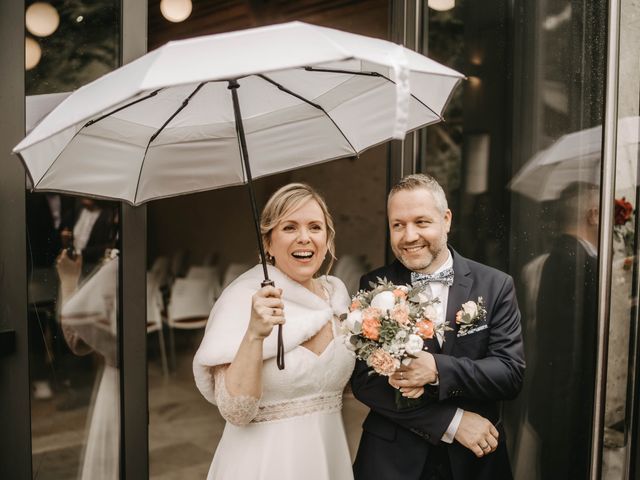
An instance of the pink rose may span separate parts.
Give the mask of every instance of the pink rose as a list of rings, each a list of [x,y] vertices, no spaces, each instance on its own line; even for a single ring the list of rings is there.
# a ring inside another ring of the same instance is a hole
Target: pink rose
[[[382,349],[378,348],[370,355],[368,359],[368,363],[377,373],[381,375],[388,376],[392,375],[395,371],[398,365],[398,361],[395,359],[387,352]]]
[[[392,292],[395,297],[401,299],[405,299],[407,296],[407,292],[404,290],[400,288],[397,288]]]
[[[402,303],[393,307],[390,313],[391,314],[391,318],[399,324],[404,325],[409,324],[409,308],[406,304]]]

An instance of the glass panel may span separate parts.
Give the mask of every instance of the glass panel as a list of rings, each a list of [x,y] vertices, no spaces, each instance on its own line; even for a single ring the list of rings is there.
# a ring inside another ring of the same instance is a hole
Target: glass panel
[[[148,207],[149,270],[148,275],[148,323],[162,326],[148,338],[150,478],[205,478],[224,427],[224,421],[216,408],[204,399],[194,385],[192,366],[193,357],[202,338],[204,325],[214,300],[231,280],[256,263],[257,247],[247,191],[243,186],[153,202]],[[370,267],[380,266],[384,262],[385,236],[386,146],[368,150],[356,161],[346,159],[258,180],[256,186],[259,207],[263,206],[271,193],[284,184],[297,181],[308,182],[324,194],[333,213],[337,235],[337,262],[332,273],[342,278],[352,292],[356,290],[360,274]],[[382,38],[388,37],[389,1],[329,2],[310,0],[290,2],[194,2],[191,16],[181,23],[171,23],[162,16],[158,1],[149,1],[149,49],[155,48],[169,40],[292,20],[299,20]],[[186,297],[180,286],[197,284],[197,276],[208,271],[212,294],[196,319],[181,318],[180,311]],[[354,456],[366,409],[347,392],[344,399],[343,417],[350,447]],[[169,372],[162,365],[165,350],[168,358]],[[362,201],[354,202],[354,184],[360,193],[356,194]]]
[[[637,176],[640,134],[639,112],[640,104],[640,80],[637,74],[640,68],[640,59],[629,50],[637,47],[640,41],[640,31],[637,20],[640,13],[640,5],[635,1],[623,0],[621,4],[617,142],[615,203],[616,207],[614,223],[609,343],[605,412],[603,464],[603,479],[614,480],[626,478],[626,464],[630,459],[629,440],[631,425],[631,402],[639,400],[632,382],[635,372],[629,369],[630,356],[638,354],[633,350],[637,344],[637,313],[634,309],[633,296],[638,284],[638,264],[633,258],[638,245],[637,230],[638,181]]]
[[[514,71],[513,175],[508,186],[511,193],[510,269],[518,284],[527,362],[525,385],[517,403],[511,405],[510,427],[513,431],[512,457],[515,477],[519,479],[586,479],[589,471],[595,375],[597,320],[597,273],[600,169],[603,104],[603,78],[606,41],[606,2],[564,0],[560,1],[523,2],[518,13],[523,24],[517,32]]]
[[[119,374],[117,364],[117,250],[118,226],[118,204],[58,194],[27,193],[28,284],[32,435],[33,478],[50,478],[119,479]],[[26,55],[27,131],[32,127],[73,90],[117,66],[119,55],[119,2],[114,0],[62,0],[49,3],[26,1]]]

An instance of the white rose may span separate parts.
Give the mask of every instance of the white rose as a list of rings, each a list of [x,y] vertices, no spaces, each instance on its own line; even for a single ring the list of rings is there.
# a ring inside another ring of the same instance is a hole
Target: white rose
[[[345,324],[350,331],[353,332],[355,331],[355,327],[356,323],[361,323],[362,321],[362,311],[360,310],[355,310],[353,311],[348,313],[348,314],[345,320]]]
[[[465,303],[462,306],[463,311],[471,317],[469,318],[473,318],[477,315],[478,311],[478,307],[477,304],[473,301],[469,301]]]
[[[404,330],[400,330],[396,333],[395,338],[397,340],[404,340],[407,336],[407,332]]]
[[[384,313],[393,308],[395,304],[395,297],[391,291],[384,291],[375,295],[371,302],[371,306],[378,309]]]
[[[415,355],[423,350],[423,341],[421,337],[414,334],[410,334],[408,339],[405,345],[405,351],[410,355]]]

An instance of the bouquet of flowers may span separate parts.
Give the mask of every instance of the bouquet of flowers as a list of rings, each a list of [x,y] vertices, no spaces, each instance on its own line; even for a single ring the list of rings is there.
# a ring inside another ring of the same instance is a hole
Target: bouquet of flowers
[[[409,287],[404,285],[398,286],[378,277],[378,284],[371,283],[371,291],[360,291],[353,297],[349,312],[341,317],[347,345],[357,358],[366,362],[378,375],[391,376],[405,359],[415,358],[416,354],[424,349],[424,339],[432,338],[437,332],[449,329],[443,324],[435,324],[437,310],[433,306],[441,301],[436,297],[431,298],[423,292],[424,286]],[[401,398],[397,391],[396,399],[399,407]]]

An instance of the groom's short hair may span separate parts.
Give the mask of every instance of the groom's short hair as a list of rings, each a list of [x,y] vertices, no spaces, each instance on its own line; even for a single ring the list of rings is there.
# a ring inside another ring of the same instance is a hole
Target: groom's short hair
[[[397,192],[407,190],[414,190],[419,188],[423,188],[430,192],[434,199],[437,207],[442,214],[444,214],[448,208],[448,204],[444,190],[437,180],[430,175],[418,173],[419,174],[412,174],[404,177],[389,191],[388,200]]]

